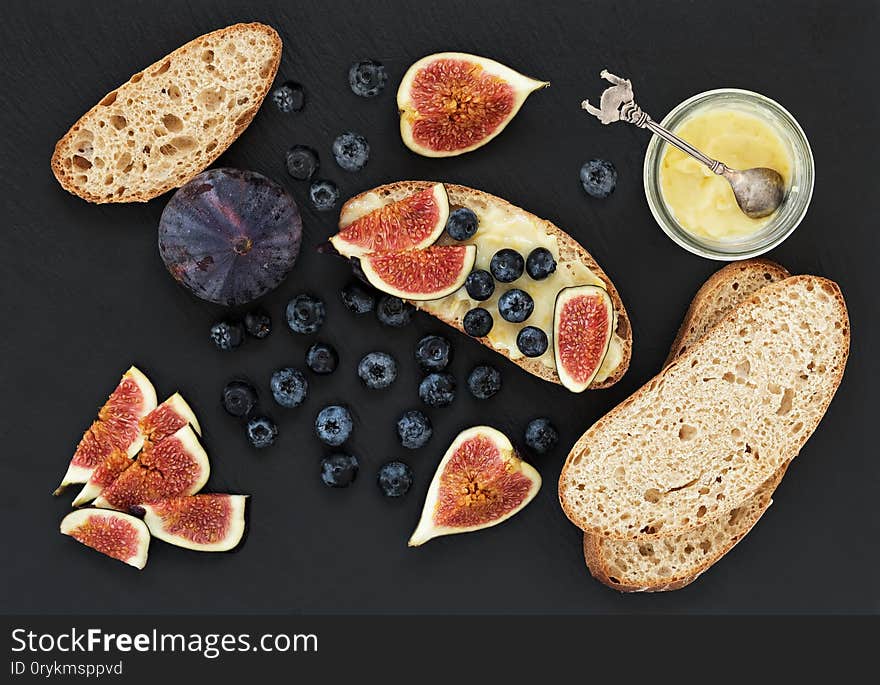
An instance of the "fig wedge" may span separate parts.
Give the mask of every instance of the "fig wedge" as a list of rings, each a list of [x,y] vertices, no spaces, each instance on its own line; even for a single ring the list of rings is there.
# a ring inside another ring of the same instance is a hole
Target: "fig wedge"
[[[61,533],[72,537],[83,544],[113,558],[140,569],[146,565],[150,538],[149,530],[143,521],[128,514],[97,509],[80,509],[65,516],[60,525]]]
[[[385,253],[361,257],[360,264],[363,274],[371,285],[384,292],[402,298],[415,301],[439,299],[456,291],[463,285],[475,262],[476,250],[474,245],[433,246],[420,250],[412,250],[394,253]]]
[[[200,494],[191,496],[171,498],[150,504],[139,505],[132,508],[133,513],[143,512],[143,519],[153,536],[173,545],[198,551],[213,552],[228,551],[239,544],[245,529],[245,515],[246,495],[213,494]]]
[[[572,392],[580,393],[587,389],[596,376],[608,351],[615,324],[613,303],[607,291],[596,285],[585,285],[562,289],[557,296],[554,314],[554,349],[557,371],[563,385]]]
[[[412,547],[421,545],[435,537],[470,532],[497,525],[519,512],[534,498],[541,486],[541,477],[534,468],[519,458],[508,438],[498,430],[487,426],[478,426],[467,429],[457,436],[441,461],[429,488],[420,520],[408,543]]]

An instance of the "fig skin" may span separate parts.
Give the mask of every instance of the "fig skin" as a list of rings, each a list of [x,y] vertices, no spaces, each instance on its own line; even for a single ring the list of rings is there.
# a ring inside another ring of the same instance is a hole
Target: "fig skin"
[[[500,134],[517,113],[530,94],[550,84],[530,78],[494,60],[470,54],[447,52],[427,56],[414,63],[403,77],[397,95],[401,136],[405,145],[415,153],[429,157],[446,157],[459,155],[479,148]]]
[[[512,517],[530,503],[541,487],[541,477],[533,467],[520,459],[509,440],[502,432],[487,426],[477,426],[465,430],[457,436],[439,464],[428,491],[420,520],[408,543],[410,547],[419,546],[436,537],[474,531],[494,526]],[[475,440],[487,441],[497,448],[497,454],[466,455],[466,447]],[[461,483],[463,477],[469,482]],[[490,511],[494,505],[497,511]]]
[[[159,252],[168,270],[175,279],[199,298],[226,306],[239,306],[253,301],[277,287],[291,271],[299,254],[302,236],[302,224],[299,210],[294,200],[279,184],[256,172],[220,167],[202,172],[178,190],[163,211],[159,226]]]

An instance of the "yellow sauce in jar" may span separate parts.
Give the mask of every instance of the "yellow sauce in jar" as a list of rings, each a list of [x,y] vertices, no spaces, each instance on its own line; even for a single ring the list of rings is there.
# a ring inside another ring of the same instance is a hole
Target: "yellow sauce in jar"
[[[723,177],[713,173],[704,164],[668,144],[660,164],[660,187],[664,202],[682,227],[696,236],[718,240],[733,240],[751,235],[771,221],[774,215],[758,219],[751,219],[740,210],[728,181]],[[737,169],[768,167],[777,170],[788,184],[792,175],[792,157],[785,141],[772,125],[755,115],[738,109],[719,108],[698,113],[681,124],[674,132],[709,156]]]

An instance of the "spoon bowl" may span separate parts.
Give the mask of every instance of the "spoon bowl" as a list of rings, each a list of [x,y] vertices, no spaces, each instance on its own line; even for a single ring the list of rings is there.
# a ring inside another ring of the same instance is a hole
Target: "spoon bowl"
[[[782,176],[776,170],[764,167],[755,168],[739,171],[722,165],[723,169],[718,171],[730,184],[739,208],[748,216],[754,220],[768,216],[777,210],[782,203],[785,195],[785,182]]]

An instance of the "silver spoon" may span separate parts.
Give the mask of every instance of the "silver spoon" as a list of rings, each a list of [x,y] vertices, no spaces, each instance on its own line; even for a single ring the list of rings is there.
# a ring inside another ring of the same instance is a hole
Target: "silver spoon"
[[[740,170],[732,169],[723,163],[708,156],[657,123],[634,102],[631,82],[603,70],[599,76],[613,84],[602,93],[599,108],[593,107],[587,99],[582,102],[582,108],[595,116],[604,124],[624,121],[649,130],[705,165],[714,173],[722,176],[729,182],[739,207],[748,217],[756,219],[770,215],[781,205],[785,194],[784,178],[775,170],[763,167]]]

